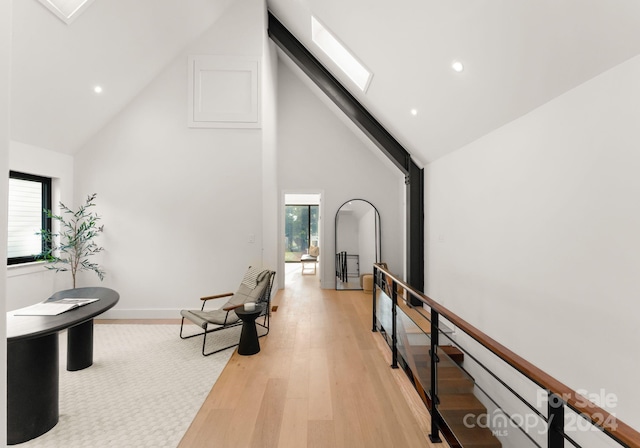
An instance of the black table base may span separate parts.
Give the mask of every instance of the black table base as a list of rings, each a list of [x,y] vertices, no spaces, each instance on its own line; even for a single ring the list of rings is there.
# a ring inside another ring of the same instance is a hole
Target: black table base
[[[67,331],[67,342],[68,346],[67,355],[67,371],[78,371],[90,367],[93,363],[93,319],[70,328]]]
[[[7,354],[10,361],[7,365],[7,407],[10,411],[7,415],[7,444],[12,445],[33,439],[47,432],[57,424],[59,415],[58,398],[59,365],[58,356],[58,333],[30,339],[7,343]]]

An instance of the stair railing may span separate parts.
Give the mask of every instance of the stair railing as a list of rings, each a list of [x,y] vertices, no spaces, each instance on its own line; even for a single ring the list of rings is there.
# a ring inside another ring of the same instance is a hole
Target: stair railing
[[[502,409],[489,392],[476,385],[480,392],[485,395],[489,404],[494,404],[526,437],[534,446],[552,448],[563,448],[566,441],[575,447],[590,446],[592,442],[583,442],[576,434],[570,435],[564,409],[570,410],[586,432],[596,429],[606,436],[606,440],[615,442],[617,446],[640,448],[640,433],[619,419],[507,348],[431,298],[412,288],[382,266],[374,264],[372,331],[389,331],[385,326],[391,326],[391,338],[387,338],[392,350],[392,368],[397,368],[399,360],[418,389],[415,372],[411,372],[410,366],[414,361],[403,359],[398,349],[399,340],[398,329],[399,315],[408,316],[403,312],[398,313],[400,302],[415,311],[409,319],[416,320],[416,314],[430,323],[429,342],[430,381],[428,395],[421,393],[432,415],[430,438],[432,442],[440,442],[440,432],[444,430],[450,435],[450,431],[439,412],[438,374],[440,336],[444,336],[461,350],[493,380],[533,412],[533,416],[540,419],[546,427],[537,432],[546,436],[544,441],[537,440],[526,432],[526,425]],[[544,393],[547,407],[541,412],[519,393],[498,373],[484,364],[469,348],[468,343],[466,348],[445,331],[447,327],[440,323],[443,319],[472,341],[528,380]],[[390,303],[390,322],[381,323],[380,309],[382,299]],[[411,298],[417,299],[423,306],[413,307]],[[456,446],[465,446],[461,442]],[[403,294],[397,293],[400,288]]]

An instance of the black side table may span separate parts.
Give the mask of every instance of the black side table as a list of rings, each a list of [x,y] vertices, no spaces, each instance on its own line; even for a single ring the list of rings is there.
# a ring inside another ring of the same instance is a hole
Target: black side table
[[[237,315],[243,322],[242,330],[238,350],[238,355],[252,355],[259,352],[260,348],[255,321],[264,310],[264,305],[260,304],[256,304],[255,310],[249,311],[244,310],[244,307],[240,307],[234,310]]]

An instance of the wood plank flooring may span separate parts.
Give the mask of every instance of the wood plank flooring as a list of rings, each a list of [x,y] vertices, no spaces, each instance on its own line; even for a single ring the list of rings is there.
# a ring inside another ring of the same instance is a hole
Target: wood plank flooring
[[[371,333],[371,296],[360,291],[343,291],[323,290],[319,288],[318,276],[302,275],[297,271],[287,275],[286,289],[278,292],[273,302],[279,309],[273,314],[270,335],[260,339],[261,352],[252,356],[239,356],[235,352],[178,447],[188,448],[213,446],[227,448],[286,448],[431,447],[448,447],[444,444],[433,445],[428,441],[429,416],[419,398],[402,371],[389,368],[390,354],[379,333]]]

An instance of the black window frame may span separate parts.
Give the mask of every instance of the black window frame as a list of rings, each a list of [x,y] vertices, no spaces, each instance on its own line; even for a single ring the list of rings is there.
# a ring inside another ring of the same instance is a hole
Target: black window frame
[[[51,231],[52,227],[51,220],[47,215],[46,210],[51,210],[52,206],[52,178],[41,176],[15,171],[9,171],[9,178],[37,182],[41,184],[42,194],[41,215],[42,213],[41,229],[47,231]],[[39,261],[48,249],[45,239],[42,236],[41,243],[42,250],[40,254],[31,256],[9,257],[7,259],[7,265],[15,265]]]

